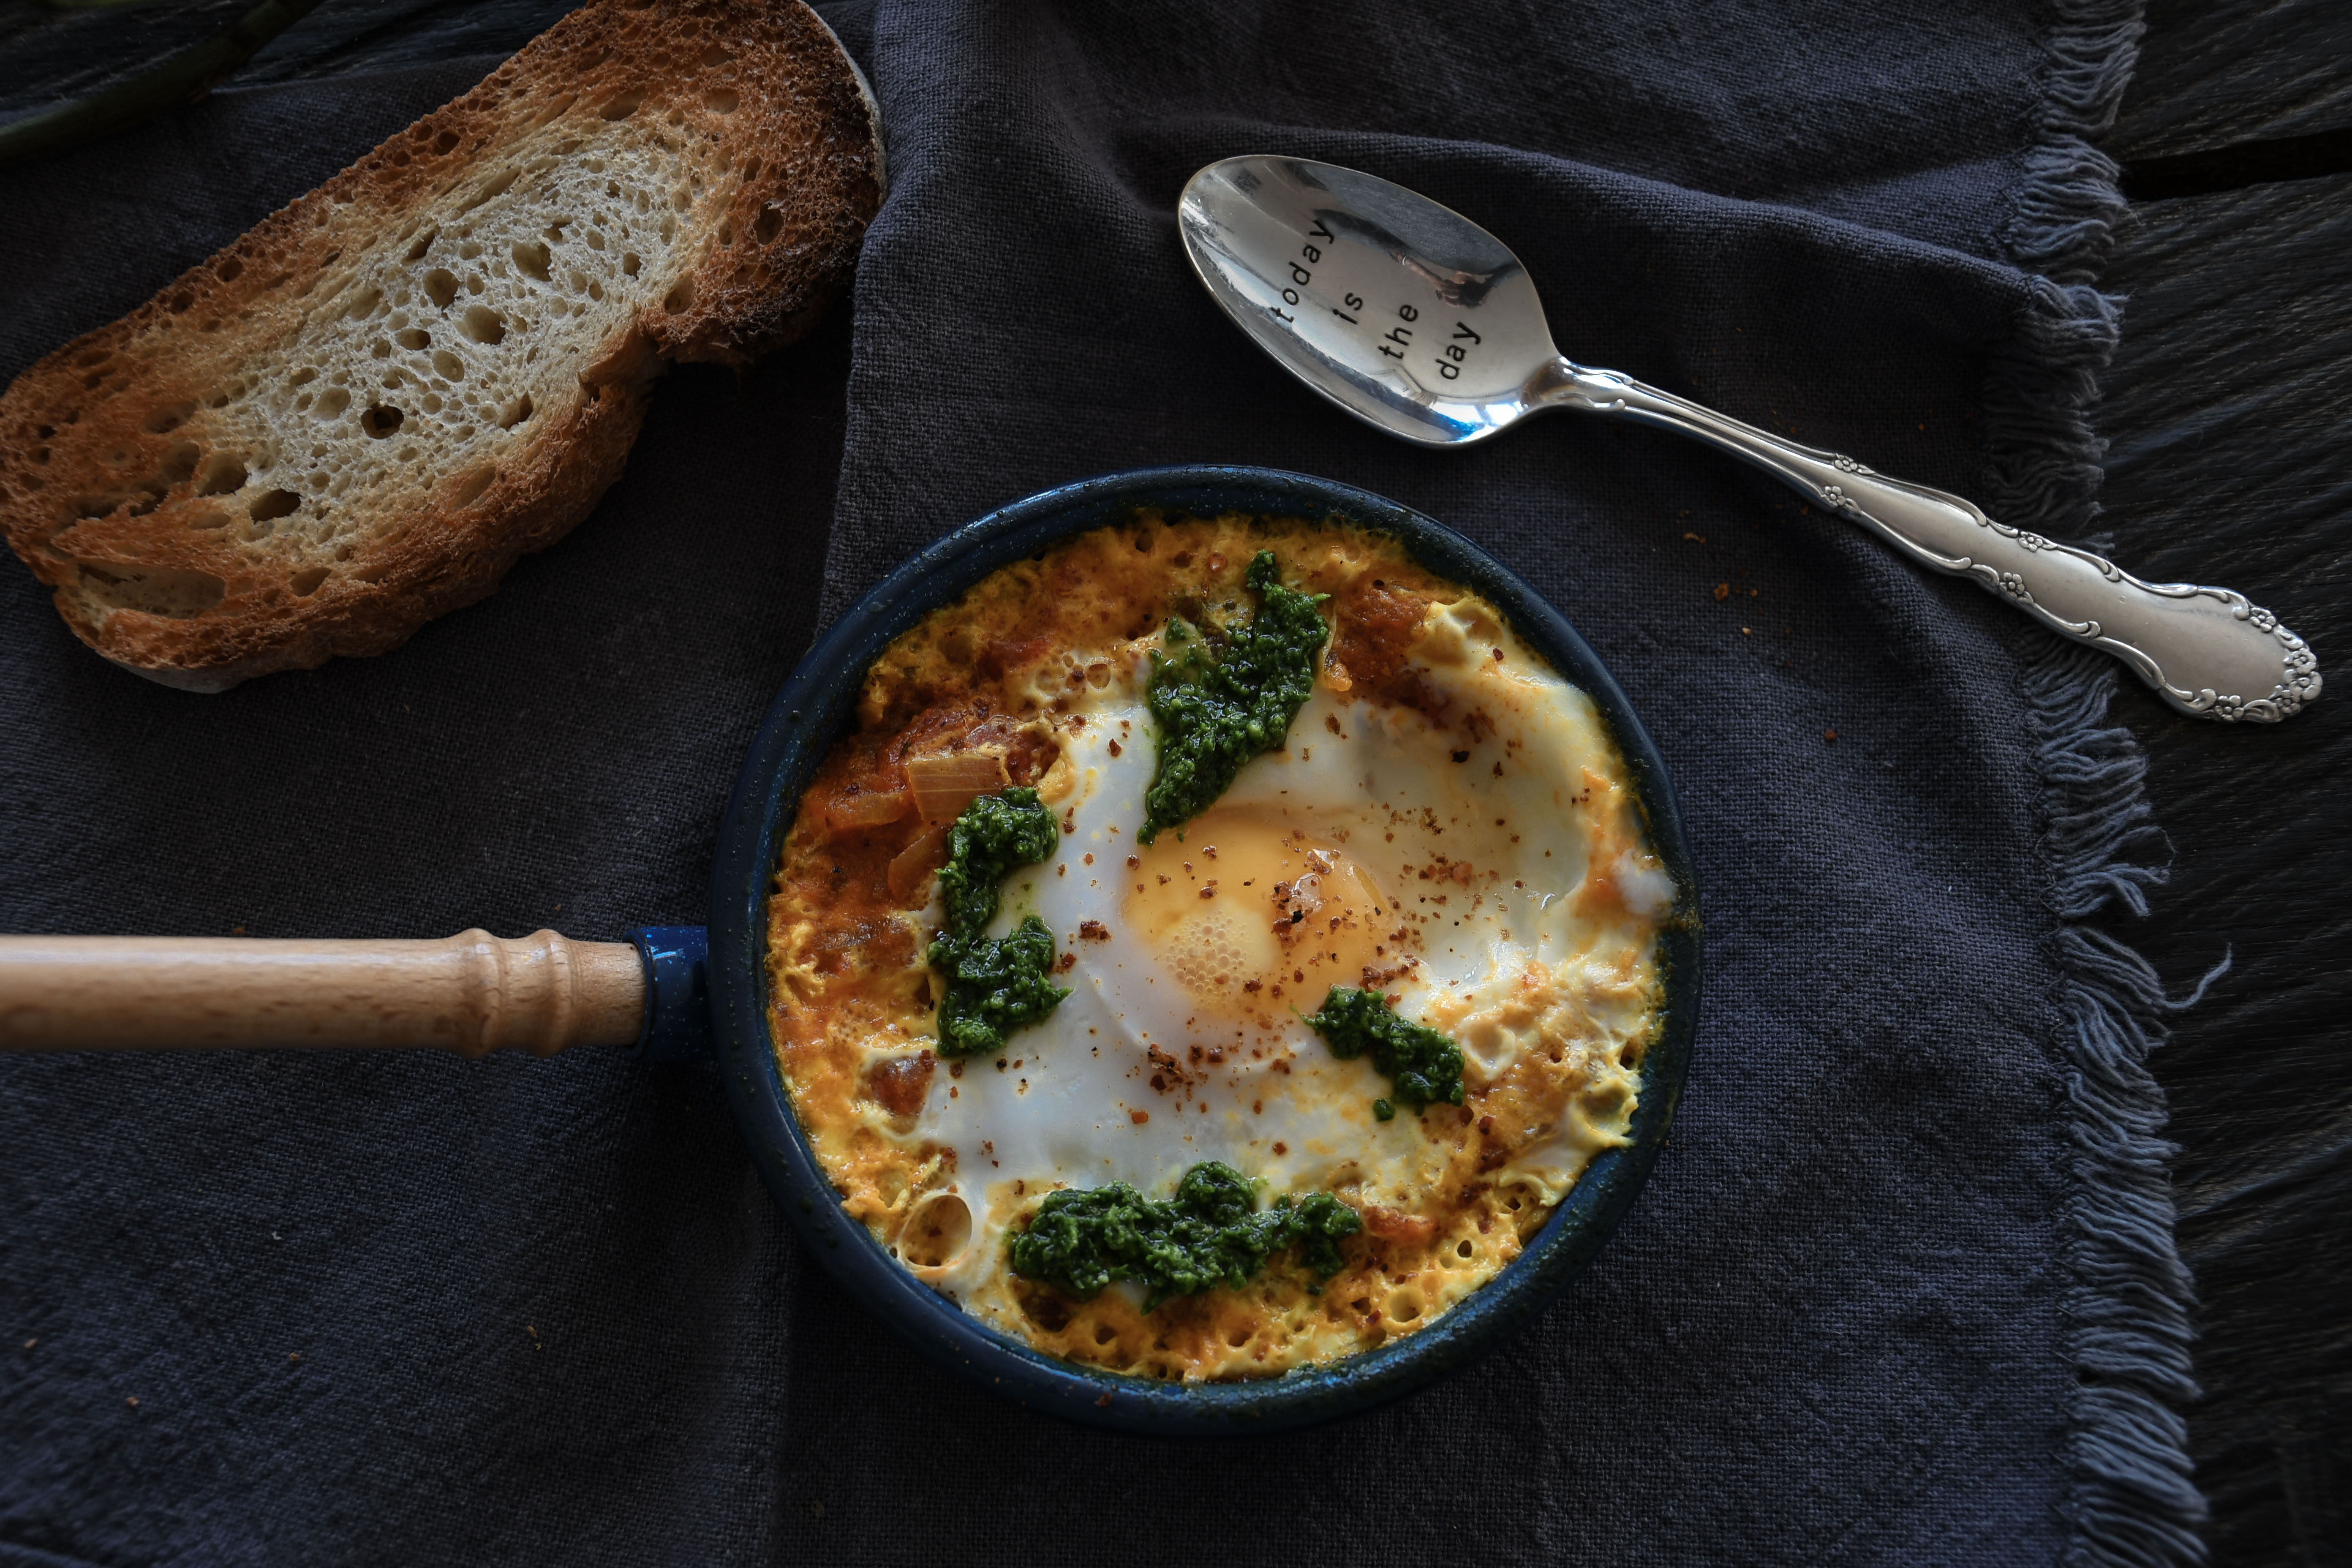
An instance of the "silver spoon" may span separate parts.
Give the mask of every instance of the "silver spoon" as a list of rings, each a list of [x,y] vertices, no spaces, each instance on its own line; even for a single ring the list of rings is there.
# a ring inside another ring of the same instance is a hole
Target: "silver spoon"
[[[1970,577],[2060,634],[2117,656],[2180,711],[2227,721],[2276,722],[2319,696],[2322,682],[2309,647],[2269,614],[2227,588],[2144,583],[2095,554],[1993,521],[1965,499],[1879,474],[1849,458],[1786,440],[1615,372],[1581,366],[1557,353],[1535,288],[1518,259],[1495,237],[1460,215],[1401,185],[1331,163],[1262,155],[1226,159],[1199,171],[1185,186],[1177,209],[1186,252],[1213,299],[1276,361],[1340,407],[1391,434],[1433,447],[1465,445],[1497,434],[1526,416],[1558,407],[1625,418],[1692,437],[1757,465],[1829,510],[1862,525],[1926,567]]]

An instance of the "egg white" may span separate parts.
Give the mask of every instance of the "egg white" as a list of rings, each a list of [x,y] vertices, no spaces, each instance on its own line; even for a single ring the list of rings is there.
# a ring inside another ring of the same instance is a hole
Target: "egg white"
[[[922,1274],[986,1314],[975,1295],[1003,1273],[1005,1226],[1042,1189],[1124,1182],[1162,1196],[1189,1165],[1219,1159],[1281,1194],[1359,1181],[1361,1193],[1408,1207],[1444,1166],[1414,1115],[1376,1121],[1371,1105],[1391,1085],[1366,1059],[1339,1060],[1304,1022],[1331,984],[1361,984],[1354,973],[1289,982],[1257,1025],[1209,1016],[1173,973],[1181,954],[1156,951],[1126,912],[1155,751],[1140,661],[1122,678],[1076,697],[1059,738],[1073,784],[1054,804],[1066,826],[1057,854],[1007,879],[994,935],[1034,913],[1076,963],[1057,978],[1071,993],[1045,1021],[1014,1033],[1001,1058],[974,1058],[937,1079],[907,1142],[956,1150],[956,1191],[971,1210],[970,1244]],[[1597,837],[1589,817],[1591,777],[1619,778],[1622,768],[1590,698],[1536,662],[1483,607],[1468,600],[1433,614],[1415,658],[1457,714],[1482,710],[1491,724],[1440,728],[1414,711],[1318,687],[1292,726],[1286,749],[1252,760],[1214,809],[1297,828],[1340,851],[1386,894],[1398,922],[1416,932],[1417,968],[1382,983],[1404,1016],[1436,1020],[1462,1041],[1474,1072],[1492,1077],[1538,1040],[1512,1003],[1535,965],[1559,980],[1595,1049],[1605,1050],[1643,1026],[1648,994],[1627,981],[1622,951],[1627,913],[1647,922],[1672,906],[1675,888],[1639,844],[1608,846],[1619,910],[1576,913]],[[1564,1193],[1601,1139],[1571,1118],[1517,1163],[1550,1201]],[[1246,888],[1229,871],[1218,893],[1244,919],[1272,921],[1270,889]],[[1185,830],[1184,855],[1215,837],[1197,822]],[[1423,875],[1433,864],[1467,866],[1466,881]],[[1195,1060],[1193,1047],[1222,1050],[1222,1063]]]

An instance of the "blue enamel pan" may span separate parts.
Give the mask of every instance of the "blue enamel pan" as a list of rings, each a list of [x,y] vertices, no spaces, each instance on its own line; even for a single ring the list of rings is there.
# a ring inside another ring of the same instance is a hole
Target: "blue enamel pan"
[[[1097,1426],[1160,1437],[1264,1434],[1320,1422],[1389,1402],[1462,1368],[1523,1328],[1565,1290],[1630,1208],[1668,1132],[1686,1073],[1702,981],[1693,868],[1665,768],[1622,689],[1576,630],[1527,584],[1456,532],[1391,500],[1321,479],[1257,468],[1200,466],[1132,471],[1072,484],[1024,499],[959,529],[897,569],[826,631],[775,700],[741,769],[714,850],[706,963],[696,963],[697,931],[635,932],[654,983],[645,1048],[656,1057],[697,1049],[706,1004],[711,1045],[753,1163],[805,1246],[841,1283],[935,1363],[1024,1405]],[[1666,997],[1662,1032],[1643,1060],[1644,1083],[1628,1145],[1601,1154],[1523,1254],[1482,1289],[1430,1326],[1330,1365],[1257,1381],[1189,1385],[1144,1382],[1063,1363],[984,1325],[916,1280],[842,1209],[792,1110],[771,1038],[765,962],[767,899],[798,799],[830,748],[850,727],[866,670],[889,641],[1001,567],[1082,531],[1126,521],[1139,506],[1208,517],[1235,512],[1344,521],[1396,537],[1426,569],[1476,591],[1503,612],[1519,637],[1596,701],[1629,765],[1655,850],[1683,892],[1684,905],[1662,940]]]

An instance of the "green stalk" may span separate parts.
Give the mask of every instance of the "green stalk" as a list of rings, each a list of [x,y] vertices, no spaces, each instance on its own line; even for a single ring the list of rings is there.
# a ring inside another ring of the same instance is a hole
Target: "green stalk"
[[[86,98],[0,126],[0,167],[66,151],[124,129],[200,98],[283,30],[318,5],[321,0],[264,0],[224,32],[138,75]]]

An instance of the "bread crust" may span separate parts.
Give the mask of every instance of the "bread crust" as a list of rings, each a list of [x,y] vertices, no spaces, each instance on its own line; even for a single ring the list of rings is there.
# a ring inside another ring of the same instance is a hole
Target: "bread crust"
[[[0,525],[78,637],[111,661],[174,687],[217,691],[256,675],[394,648],[428,619],[488,595],[520,556],[546,547],[578,523],[620,473],[666,361],[702,361],[740,366],[803,334],[846,285],[883,189],[879,128],[861,79],[827,28],[799,0],[596,1],[560,21],[466,95],[417,121],[317,189],[285,206],[128,315],[68,343],[22,374],[0,398]],[[651,116],[690,150],[699,141],[723,174],[682,216],[689,238],[657,302],[639,308],[580,368],[578,398],[541,412],[488,477],[441,474],[428,489],[379,498],[387,510],[325,574],[240,548],[210,519],[204,461],[205,410],[223,406],[251,353],[292,338],[308,318],[304,297],[352,248],[379,246],[527,135],[562,121],[588,126],[634,114]],[[109,586],[129,581],[152,608],[126,607]]]

